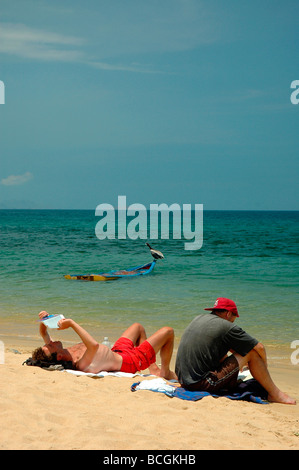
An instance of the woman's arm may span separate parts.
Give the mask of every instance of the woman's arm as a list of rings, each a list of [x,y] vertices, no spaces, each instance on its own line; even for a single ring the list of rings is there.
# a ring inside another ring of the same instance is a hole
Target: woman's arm
[[[86,347],[86,350],[82,357],[76,364],[76,368],[83,371],[89,366],[93,359],[99,347],[99,343],[83,328],[71,319],[63,319],[58,322],[59,330],[63,330],[71,327],[76,332],[83,342]]]
[[[59,330],[62,330],[66,329],[70,327],[76,332],[83,342],[88,350],[90,349],[94,350],[98,346],[98,342],[83,328],[81,326],[71,319],[63,319],[58,322]]]
[[[49,344],[52,341],[50,336],[49,335],[46,325],[41,321],[39,327],[39,332],[43,339],[45,343],[45,344]],[[49,315],[46,311],[41,311],[39,314],[39,316],[40,320],[45,317]]]

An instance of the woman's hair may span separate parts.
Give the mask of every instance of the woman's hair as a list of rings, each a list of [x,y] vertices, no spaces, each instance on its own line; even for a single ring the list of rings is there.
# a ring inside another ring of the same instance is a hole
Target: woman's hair
[[[56,353],[48,355],[45,352],[42,347],[37,347],[32,353],[32,359],[36,361],[39,361],[52,363],[55,361],[57,361],[57,355]]]
[[[32,352],[32,357],[28,359],[28,360],[24,362],[26,365],[37,366],[43,368],[48,368],[51,366],[55,366],[59,365],[63,367],[61,368],[68,369],[75,369],[75,366],[72,361],[58,360],[57,357],[57,353],[53,353],[49,355],[46,355],[46,354],[42,347],[39,347]]]

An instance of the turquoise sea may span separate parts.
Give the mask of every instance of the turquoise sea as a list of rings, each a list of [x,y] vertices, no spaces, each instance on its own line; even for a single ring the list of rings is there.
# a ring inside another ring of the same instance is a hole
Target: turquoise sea
[[[40,310],[46,310],[50,313],[62,313],[80,323],[99,339],[108,334],[115,340],[125,328],[135,321],[142,323],[149,334],[164,325],[173,326],[177,339],[195,315],[202,312],[204,307],[212,306],[217,297],[229,297],[236,301],[240,314],[239,325],[262,342],[274,347],[282,345],[289,348],[292,341],[299,338],[299,212],[253,211],[203,211],[203,247],[196,251],[184,250],[184,240],[162,240],[150,240],[153,247],[163,252],[165,259],[158,262],[152,274],[136,278],[107,282],[90,282],[65,280],[63,274],[80,273],[85,274],[132,267],[148,262],[152,259],[144,240],[99,240],[94,233],[98,218],[93,210],[0,210],[0,251],[1,255],[0,278],[0,340],[11,330],[16,336],[36,335],[37,329],[36,317]]]

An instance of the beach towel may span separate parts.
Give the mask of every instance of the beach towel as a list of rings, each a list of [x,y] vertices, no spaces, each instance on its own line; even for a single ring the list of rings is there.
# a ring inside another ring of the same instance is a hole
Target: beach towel
[[[50,371],[61,371],[70,373],[77,376],[86,376],[94,378],[100,378],[104,377],[108,375],[119,377],[125,377],[132,378],[136,376],[148,377],[153,375],[149,374],[132,373],[118,372],[114,372],[102,371],[96,374],[92,373],[84,372],[69,368],[72,363],[65,360],[63,364],[51,363],[44,361],[34,360],[30,357],[25,362],[24,360],[23,365],[32,366],[36,366],[44,369]]]
[[[233,391],[216,394],[210,394],[209,392],[199,391],[189,391],[181,387],[177,387],[166,382],[162,379],[156,379],[152,380],[146,380],[134,383],[131,387],[131,391],[144,390],[149,390],[162,393],[172,398],[177,398],[190,401],[197,401],[208,396],[212,396],[216,398],[221,397],[225,397],[232,400],[243,400],[261,404],[268,404],[267,397],[267,393],[259,383],[255,379],[251,379],[241,382],[235,387]]]
[[[93,378],[100,378],[110,375],[108,376],[123,377],[132,378],[138,376],[140,376],[145,377],[150,375],[146,374],[148,375],[143,375],[139,373],[135,373],[117,372],[112,372],[102,371],[98,373],[93,373],[78,371],[79,370],[64,369],[64,372],[67,372],[77,376],[87,376]]]

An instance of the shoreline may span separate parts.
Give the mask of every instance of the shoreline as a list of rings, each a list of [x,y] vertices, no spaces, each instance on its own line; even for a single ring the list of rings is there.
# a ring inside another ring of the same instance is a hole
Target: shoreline
[[[269,361],[269,370],[274,380],[281,389],[297,400],[297,406],[272,403],[264,405],[221,398],[206,397],[194,403],[145,390],[131,393],[131,384],[146,378],[140,376],[132,378],[107,376],[103,378],[78,377],[61,371],[48,371],[35,367],[22,366],[23,362],[30,356],[33,349],[42,343],[37,334],[31,337],[5,336],[5,363],[0,365],[1,377],[0,390],[2,399],[0,405],[2,427],[0,449],[8,450],[139,450],[299,450],[299,365],[279,364],[274,360]],[[176,343],[171,365],[174,369]],[[65,342],[73,340],[64,336]]]
[[[0,319],[0,339],[4,344],[4,348],[17,349],[19,347],[29,353],[30,353],[37,347],[42,345],[42,339],[39,335],[38,328],[38,321],[26,322],[17,322],[13,323],[5,319]],[[266,348],[269,366],[274,366],[278,365],[282,367],[295,367],[291,361],[291,356],[294,351],[291,347],[291,343],[265,342],[261,341]],[[107,327],[103,330],[101,326],[89,325],[88,322],[81,322],[82,326],[88,330],[99,342],[103,341],[106,335],[112,343],[118,339],[122,332],[115,326]],[[75,344],[81,340],[71,329],[62,331],[53,330],[49,330],[54,340],[59,340],[68,345]],[[180,336],[175,332],[174,356],[180,341]],[[154,332],[151,330],[148,336]],[[16,334],[16,324],[18,332]]]

